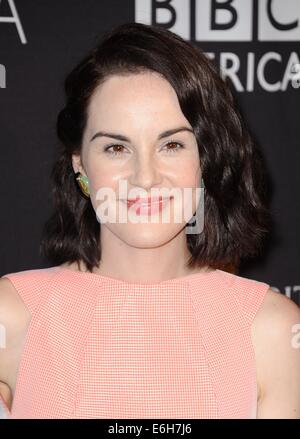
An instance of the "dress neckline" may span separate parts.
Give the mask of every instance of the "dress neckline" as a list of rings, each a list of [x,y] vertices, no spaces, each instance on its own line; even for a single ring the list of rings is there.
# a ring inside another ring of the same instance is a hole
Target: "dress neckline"
[[[210,277],[221,270],[215,269],[208,271],[201,271],[183,276],[178,277],[156,282],[148,282],[144,283],[136,282],[132,282],[124,280],[111,277],[106,275],[102,275],[97,273],[92,273],[88,271],[84,271],[74,270],[67,267],[63,267],[59,265],[55,267],[68,273],[73,274],[80,277],[84,277],[96,280],[104,281],[109,283],[113,283],[125,286],[148,287],[155,286],[159,286],[169,284],[183,283],[187,282],[196,278],[201,278],[205,279]]]

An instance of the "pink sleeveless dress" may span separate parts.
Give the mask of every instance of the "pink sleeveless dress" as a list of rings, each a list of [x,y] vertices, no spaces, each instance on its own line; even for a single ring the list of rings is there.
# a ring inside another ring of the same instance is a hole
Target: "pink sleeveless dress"
[[[256,418],[257,400],[257,388],[255,359],[251,336],[251,324],[269,288],[268,284],[218,270],[193,274],[156,283],[132,283],[88,272],[78,272],[58,266],[23,271],[2,275],[10,280],[32,315],[25,340],[18,372],[15,392],[11,412],[2,399],[2,409],[9,418],[102,418],[106,419],[205,418]]]

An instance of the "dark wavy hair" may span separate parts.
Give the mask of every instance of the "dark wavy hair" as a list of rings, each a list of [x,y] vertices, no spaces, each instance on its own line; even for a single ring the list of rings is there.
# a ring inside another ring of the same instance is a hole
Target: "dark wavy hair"
[[[40,251],[53,263],[59,265],[65,262],[83,261],[89,271],[99,266],[101,258],[100,227],[90,200],[82,195],[76,183],[72,166],[72,153],[80,153],[83,135],[87,121],[87,111],[93,91],[111,75],[125,75],[148,71],[158,72],[171,84],[177,95],[182,112],[193,128],[197,141],[203,179],[205,184],[204,213],[204,228],[201,234],[187,234],[187,243],[191,256],[188,262],[189,267],[208,266],[225,270],[229,267],[237,267],[242,258],[257,256],[261,250],[263,240],[270,230],[271,218],[267,205],[266,182],[266,172],[261,151],[254,141],[246,125],[228,84],[222,78],[215,65],[202,51],[172,32],[160,27],[138,23],[127,23],[118,26],[107,32],[96,45],[67,76],[64,83],[66,102],[57,119],[57,134],[60,141],[58,155],[51,174],[53,185],[52,196],[55,210],[44,227]]]

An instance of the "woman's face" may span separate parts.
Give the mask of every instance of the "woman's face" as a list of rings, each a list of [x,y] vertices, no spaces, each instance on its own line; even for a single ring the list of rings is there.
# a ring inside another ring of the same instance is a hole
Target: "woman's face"
[[[94,93],[89,104],[87,125],[84,133],[81,157],[73,154],[73,167],[75,172],[80,171],[88,177],[91,201],[98,219],[101,224],[101,233],[107,228],[121,240],[134,247],[156,247],[168,242],[181,232],[185,233],[185,226],[196,210],[198,201],[195,190],[200,184],[200,164],[197,143],[191,126],[181,111],[175,91],[165,79],[152,71],[124,76],[118,75],[110,76]],[[168,200],[163,204],[154,202],[152,212],[147,205],[127,205],[127,199],[161,194],[152,191],[163,188],[165,193],[160,193]],[[167,131],[184,127],[188,129],[159,138],[161,134]],[[99,131],[122,136],[127,139],[120,139],[110,136],[97,135]],[[183,188],[189,188],[186,193],[193,193],[191,198],[184,196]],[[188,218],[184,218],[184,209],[190,213]],[[175,192],[169,192],[176,187]],[[134,187],[136,192],[131,192]]]

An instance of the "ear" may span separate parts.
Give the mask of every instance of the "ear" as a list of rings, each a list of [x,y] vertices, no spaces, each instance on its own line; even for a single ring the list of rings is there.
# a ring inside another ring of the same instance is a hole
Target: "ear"
[[[74,172],[74,173],[81,172],[83,175],[84,173],[82,165],[81,158],[80,154],[72,154],[72,165]]]

